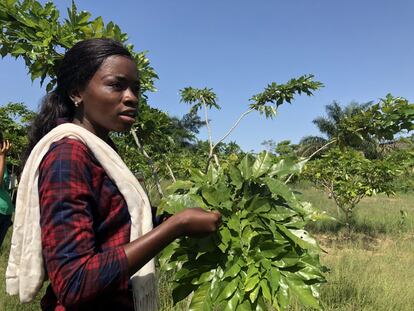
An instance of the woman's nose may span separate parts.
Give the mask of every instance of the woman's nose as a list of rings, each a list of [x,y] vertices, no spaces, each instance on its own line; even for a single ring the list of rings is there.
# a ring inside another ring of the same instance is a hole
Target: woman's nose
[[[133,88],[128,87],[125,91],[123,95],[123,102],[126,103],[130,103],[135,105],[138,104],[138,95],[131,89]]]

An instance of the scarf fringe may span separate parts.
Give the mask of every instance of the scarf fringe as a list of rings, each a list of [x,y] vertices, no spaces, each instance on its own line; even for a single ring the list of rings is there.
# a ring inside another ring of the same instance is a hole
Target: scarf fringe
[[[132,277],[132,284],[138,284],[137,288],[133,291],[134,305],[136,311],[154,311],[158,310],[158,295],[157,282],[154,274],[150,274],[143,277]],[[136,279],[139,278],[139,280]]]

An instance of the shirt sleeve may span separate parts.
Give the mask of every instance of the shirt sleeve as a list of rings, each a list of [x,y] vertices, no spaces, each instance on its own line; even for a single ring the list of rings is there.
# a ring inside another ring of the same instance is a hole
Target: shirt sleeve
[[[7,190],[11,190],[9,188],[10,180],[8,172],[7,167],[5,167],[3,181],[3,189]]]
[[[127,288],[129,278],[127,258],[122,247],[115,247],[104,252],[100,251],[94,232],[94,219],[92,206],[97,202],[93,191],[91,161],[86,149],[79,143],[62,143],[47,153],[41,164],[39,172],[39,193],[41,232],[43,255],[49,278],[53,289],[60,302],[66,306],[78,305],[89,301],[103,294]]]

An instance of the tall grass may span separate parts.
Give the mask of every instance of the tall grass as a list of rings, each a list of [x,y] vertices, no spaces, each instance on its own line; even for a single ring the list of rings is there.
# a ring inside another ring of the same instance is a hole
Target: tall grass
[[[355,240],[351,242],[336,242],[328,249],[328,253],[322,257],[322,262],[331,270],[326,274],[328,282],[321,287],[321,299],[326,311],[351,311],[358,310],[371,311],[412,311],[414,304],[414,292],[412,284],[414,273],[412,266],[414,259],[414,241],[413,236],[396,240],[388,239],[373,241],[370,248],[366,250],[366,241]],[[304,310],[296,303],[291,309],[295,311]]]
[[[407,311],[414,309],[414,292],[412,284],[414,277],[413,265],[414,261],[414,194],[401,194],[395,197],[389,197],[381,195],[369,198],[365,198],[355,210],[352,230],[351,239],[342,239],[343,228],[340,223],[329,221],[311,224],[308,228],[319,238],[322,248],[328,253],[322,253],[321,262],[331,270],[326,274],[328,282],[321,287],[321,300],[326,310],[351,311],[380,311],[384,310]],[[171,300],[172,282],[172,274],[162,272],[159,276],[160,311],[184,311],[187,307],[186,300],[173,307]],[[306,200],[335,217],[337,213],[333,200],[328,199],[326,195],[306,185],[301,185],[296,188],[302,199]],[[29,304],[21,305],[16,297],[10,297],[5,292],[4,277],[0,283],[0,310],[11,311],[18,311],[39,310],[39,302],[42,292],[36,301]],[[4,276],[10,242],[11,229],[0,251],[0,275]],[[290,309],[294,311],[305,310],[298,303],[294,303]],[[400,210],[404,210],[407,214],[406,218],[401,217]]]

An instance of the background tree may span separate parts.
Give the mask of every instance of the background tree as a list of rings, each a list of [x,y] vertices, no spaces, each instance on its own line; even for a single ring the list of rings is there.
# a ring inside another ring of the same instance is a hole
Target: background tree
[[[274,152],[275,148],[276,148],[277,142],[276,142],[272,139],[267,139],[269,140],[265,140],[260,144],[265,147],[265,151],[266,150],[269,152]]]
[[[349,118],[365,110],[373,104],[369,102],[361,104],[353,102],[342,108],[338,102],[334,101],[334,102],[325,106],[326,116],[321,116],[316,118],[312,121],[317,127],[320,132],[325,135],[325,137],[315,136],[304,136],[299,143],[299,151],[302,156],[308,156],[312,154],[330,141],[335,141],[332,146],[351,147],[357,150],[363,151],[365,155],[371,158],[376,157],[376,144],[370,137],[366,137],[364,141],[352,134],[342,130],[341,123],[347,118]]]
[[[344,221],[349,236],[351,228],[352,215],[358,203],[366,196],[371,196],[377,193],[384,193],[388,195],[394,194],[395,188],[393,184],[395,177],[402,173],[401,163],[396,161],[391,157],[379,160],[370,160],[364,157],[363,153],[350,148],[342,149],[335,148],[331,149],[319,159],[307,163],[304,172],[304,176],[310,180],[318,187],[327,192],[330,197],[333,198],[339,210],[343,211]]]
[[[27,108],[23,103],[9,103],[0,107],[0,129],[3,133],[4,139],[8,139],[12,143],[12,147],[8,155],[8,164],[11,171],[16,173],[21,165],[21,158],[27,144],[27,134],[30,121],[35,117],[35,113]]]
[[[311,161],[306,165],[305,176],[317,185],[327,191],[330,196],[334,198],[337,205],[344,213],[345,223],[349,232],[352,213],[359,202],[364,196],[368,196],[381,192],[388,194],[392,194],[398,189],[395,182],[397,178],[412,167],[413,153],[411,148],[396,150],[383,154],[375,158],[367,158],[362,151],[345,144],[349,142],[354,142],[367,140],[378,147],[380,142],[393,141],[396,135],[407,133],[414,129],[414,104],[410,103],[405,99],[388,94],[384,99],[364,110],[363,109],[345,116],[338,122],[335,143],[339,146],[330,150],[318,160]]]
[[[0,20],[1,24],[0,41],[0,53],[2,57],[9,55],[16,58],[22,58],[24,61],[32,80],[39,78],[41,85],[47,78],[48,82],[46,89],[48,91],[52,90],[56,82],[55,78],[57,69],[65,51],[79,41],[90,38],[111,38],[124,43],[128,40],[127,34],[122,32],[118,25],[110,21],[106,26],[100,16],[91,21],[91,13],[84,11],[78,12],[74,1],[68,11],[68,16],[64,19],[60,19],[60,13],[52,2],[48,2],[43,5],[34,0],[19,1],[15,0],[0,1]],[[146,91],[154,90],[154,79],[158,78],[144,52],[135,52],[133,44],[126,44],[136,62],[140,75],[140,84],[144,99]]]
[[[282,158],[297,158],[297,145],[293,144],[292,144],[290,140],[283,140],[277,144],[275,148],[275,152]]]

